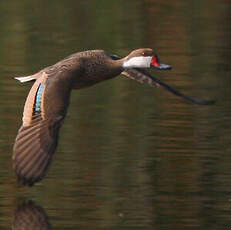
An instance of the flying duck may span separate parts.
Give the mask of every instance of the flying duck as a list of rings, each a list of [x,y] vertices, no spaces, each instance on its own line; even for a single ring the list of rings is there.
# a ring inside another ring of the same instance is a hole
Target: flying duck
[[[63,122],[68,108],[72,89],[79,89],[91,86],[95,84],[115,77],[121,74],[126,76],[141,83],[146,83],[152,86],[159,86],[164,88],[172,93],[185,99],[186,100],[196,104],[205,105],[214,104],[214,101],[198,99],[187,96],[172,88],[166,84],[150,75],[151,74],[144,69],[149,68],[155,68],[161,70],[169,70],[172,66],[161,63],[151,48],[143,48],[132,51],[128,56],[121,58],[116,55],[112,55],[102,50],[92,50],[75,53],[53,65],[45,68],[38,72],[30,76],[14,77],[21,82],[35,81],[28,95],[24,107],[22,125],[19,130],[14,143],[12,160],[14,169],[18,179],[21,184],[30,186],[44,178],[52,161],[58,143],[59,131]]]

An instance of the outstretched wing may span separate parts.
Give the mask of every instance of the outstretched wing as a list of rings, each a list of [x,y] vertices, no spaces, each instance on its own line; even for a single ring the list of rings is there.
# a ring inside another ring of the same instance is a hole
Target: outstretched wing
[[[66,113],[67,108],[69,104],[69,99],[71,90],[70,83],[63,80],[62,74],[67,74],[62,72],[48,75],[43,71],[33,85],[29,93],[24,107],[23,118],[23,123],[17,134],[13,150],[13,166],[19,181],[22,184],[31,186],[36,182],[42,179],[45,175],[53,158],[58,142],[59,131]]]
[[[181,97],[187,101],[191,102],[192,103],[202,105],[211,105],[215,103],[215,101],[213,100],[206,100],[195,98],[185,95],[177,90],[171,87],[165,83],[154,77],[147,71],[143,69],[134,68],[132,69],[127,69],[120,73],[126,76],[131,79],[135,80],[141,83],[145,83],[151,86],[162,87],[170,92],[175,95]],[[120,57],[116,55],[111,55],[111,58],[115,60],[121,59],[120,58]]]
[[[128,77],[141,83],[146,83],[152,86],[162,87],[167,90],[173,94],[186,100],[192,103],[200,105],[211,105],[215,103],[215,101],[213,100],[207,100],[196,98],[194,98],[184,94],[177,90],[171,87],[165,83],[154,77],[148,72],[143,69],[135,69],[137,68],[133,69],[124,70],[122,73],[122,74]]]

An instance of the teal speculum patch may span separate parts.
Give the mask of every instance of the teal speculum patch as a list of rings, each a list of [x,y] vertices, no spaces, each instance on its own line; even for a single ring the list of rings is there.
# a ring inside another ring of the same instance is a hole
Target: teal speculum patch
[[[40,113],[41,111],[41,107],[42,95],[45,88],[45,84],[44,83],[40,83],[40,84],[37,91],[35,98],[34,108],[33,115],[36,115]]]

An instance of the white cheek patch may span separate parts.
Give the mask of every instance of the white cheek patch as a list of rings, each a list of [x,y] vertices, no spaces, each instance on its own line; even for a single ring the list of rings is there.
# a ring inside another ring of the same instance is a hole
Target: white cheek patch
[[[149,68],[151,63],[152,57],[149,56],[145,57],[141,56],[139,57],[134,57],[123,63],[123,68]]]

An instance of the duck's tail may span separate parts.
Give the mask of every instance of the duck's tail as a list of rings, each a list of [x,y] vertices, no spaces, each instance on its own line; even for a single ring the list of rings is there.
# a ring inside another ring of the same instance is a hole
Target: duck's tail
[[[34,75],[29,75],[31,76],[26,76],[16,77],[14,78],[22,83],[34,80],[36,80],[36,76]]]

